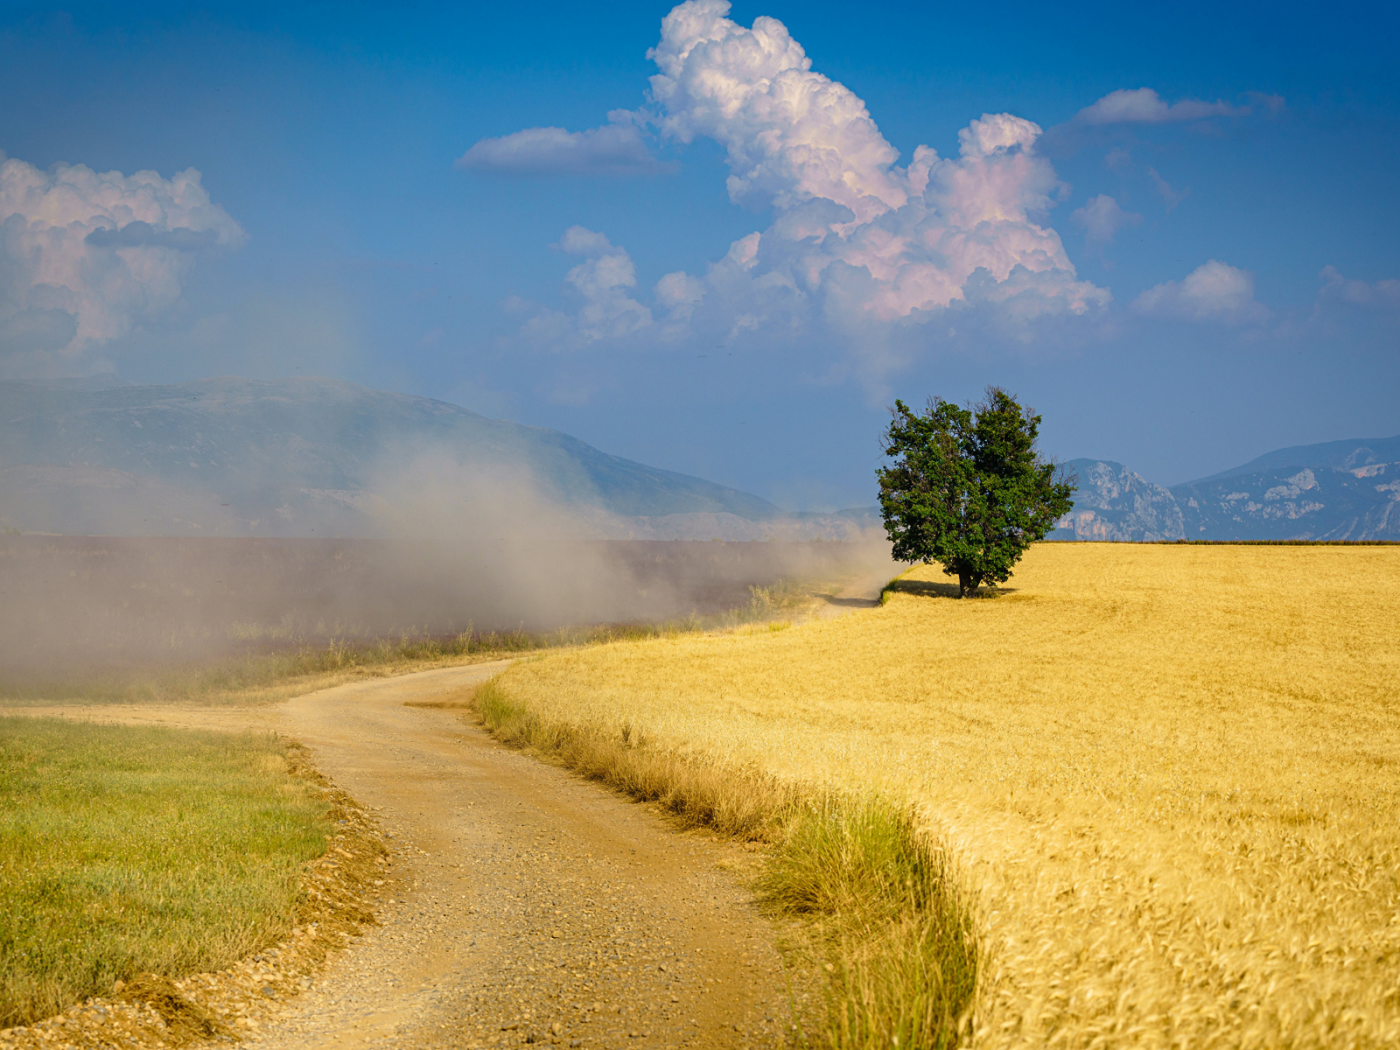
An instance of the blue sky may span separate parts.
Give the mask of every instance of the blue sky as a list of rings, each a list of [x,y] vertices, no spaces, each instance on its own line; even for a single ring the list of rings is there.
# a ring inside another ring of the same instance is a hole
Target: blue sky
[[[666,4],[355,7],[351,5],[0,7],[0,328],[0,375],[118,374],[134,382],[312,373],[441,398],[490,414],[561,429],[616,454],[730,483],[796,508],[872,503],[879,436],[893,398],[967,400],[997,382],[1044,414],[1043,447],[1055,457],[1111,457],[1164,484],[1204,475],[1283,445],[1400,432],[1400,79],[1392,59],[1398,16],[1381,6],[1181,5],[1165,8],[779,3],[692,6],[673,15]]]

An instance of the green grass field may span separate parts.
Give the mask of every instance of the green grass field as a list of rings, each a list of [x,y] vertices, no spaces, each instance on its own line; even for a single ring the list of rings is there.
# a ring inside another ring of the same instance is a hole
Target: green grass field
[[[107,726],[21,717],[0,717],[0,1028],[34,1022],[141,971],[172,975],[218,969],[285,936],[295,915],[302,865],[325,851],[330,829],[327,807],[312,783],[292,774],[284,743],[270,737],[138,727]]]

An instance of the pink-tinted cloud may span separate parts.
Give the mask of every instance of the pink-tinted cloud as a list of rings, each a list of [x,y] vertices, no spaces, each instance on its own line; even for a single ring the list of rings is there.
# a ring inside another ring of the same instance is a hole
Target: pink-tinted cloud
[[[182,278],[197,251],[213,247],[236,248],[246,240],[245,232],[204,189],[199,172],[191,168],[165,180],[153,171],[99,173],[83,165],[58,164],[46,172],[16,158],[0,162],[0,356],[12,371],[69,371],[86,352],[126,333],[171,307],[180,298]]]
[[[1079,279],[1058,235],[1042,218],[1062,190],[1050,162],[1035,151],[1041,127],[1011,114],[985,114],[959,132],[959,155],[945,158],[926,146],[918,147],[905,167],[856,94],[812,68],[812,61],[779,20],[760,16],[749,29],[731,20],[726,0],[686,0],[663,18],[660,42],[648,53],[660,70],[651,80],[651,106],[635,116],[677,142],[709,137],[724,147],[730,172],[726,185],[734,201],[774,211],[773,225],[740,239],[700,274],[671,273],[657,286],[658,336],[677,337],[694,321],[728,333],[776,325],[786,331],[816,323],[865,337],[871,324],[921,323],[940,310],[975,299],[992,310],[1016,300],[1016,316],[1026,322],[1050,314],[1086,314],[1101,308],[1112,298],[1106,290]]]
[[[608,124],[580,132],[572,132],[556,127],[530,128],[501,137],[481,139],[456,160],[457,168],[506,175],[547,175],[580,174],[624,176],[661,174],[673,170],[673,166],[658,160],[650,151],[637,126],[625,122]]]
[[[1142,221],[1142,215],[1123,210],[1114,197],[1100,193],[1070,215],[1071,220],[1084,229],[1086,240],[1092,244],[1103,246],[1112,242],[1120,230],[1126,227],[1139,225]]]
[[[1156,318],[1223,323],[1233,325],[1262,322],[1269,318],[1270,311],[1254,299],[1254,274],[1217,260],[1208,260],[1180,281],[1167,281],[1143,292],[1132,302],[1132,309],[1139,314]]]
[[[1223,101],[1208,102],[1200,100],[1188,99],[1169,104],[1150,88],[1144,87],[1137,89],[1121,89],[1110,93],[1079,112],[1073,119],[1074,123],[1085,125],[1130,124],[1155,124],[1196,120],[1216,116],[1241,116],[1251,113],[1250,107],[1235,107]]]

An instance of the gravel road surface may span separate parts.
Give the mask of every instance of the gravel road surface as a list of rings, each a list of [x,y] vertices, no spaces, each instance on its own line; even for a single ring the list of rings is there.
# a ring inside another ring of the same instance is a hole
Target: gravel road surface
[[[244,1037],[255,1050],[471,1048],[537,1043],[590,1048],[769,1047],[790,1041],[794,998],[774,944],[775,928],[758,914],[740,876],[753,860],[741,847],[698,833],[677,834],[655,813],[565,771],[504,748],[454,710],[405,705],[455,702],[506,663],[437,670],[340,686],[264,708],[223,709],[141,706],[63,710],[68,717],[232,729],[271,729],[306,744],[317,767],[377,815],[397,855],[376,926],[342,953],[304,990]]]

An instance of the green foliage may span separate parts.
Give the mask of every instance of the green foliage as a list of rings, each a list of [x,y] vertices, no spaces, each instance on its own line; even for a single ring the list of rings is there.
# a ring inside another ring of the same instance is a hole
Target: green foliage
[[[1014,397],[1000,388],[989,387],[984,401],[966,409],[934,397],[920,416],[898,400],[882,451],[896,462],[877,471],[883,519],[897,560],[942,563],[945,574],[958,577],[960,597],[972,594],[982,582],[1003,583],[1030,544],[1043,538],[1072,506],[1073,483],[1063,478],[1054,463],[1042,460],[1035,446],[1041,417],[1022,407]]]

